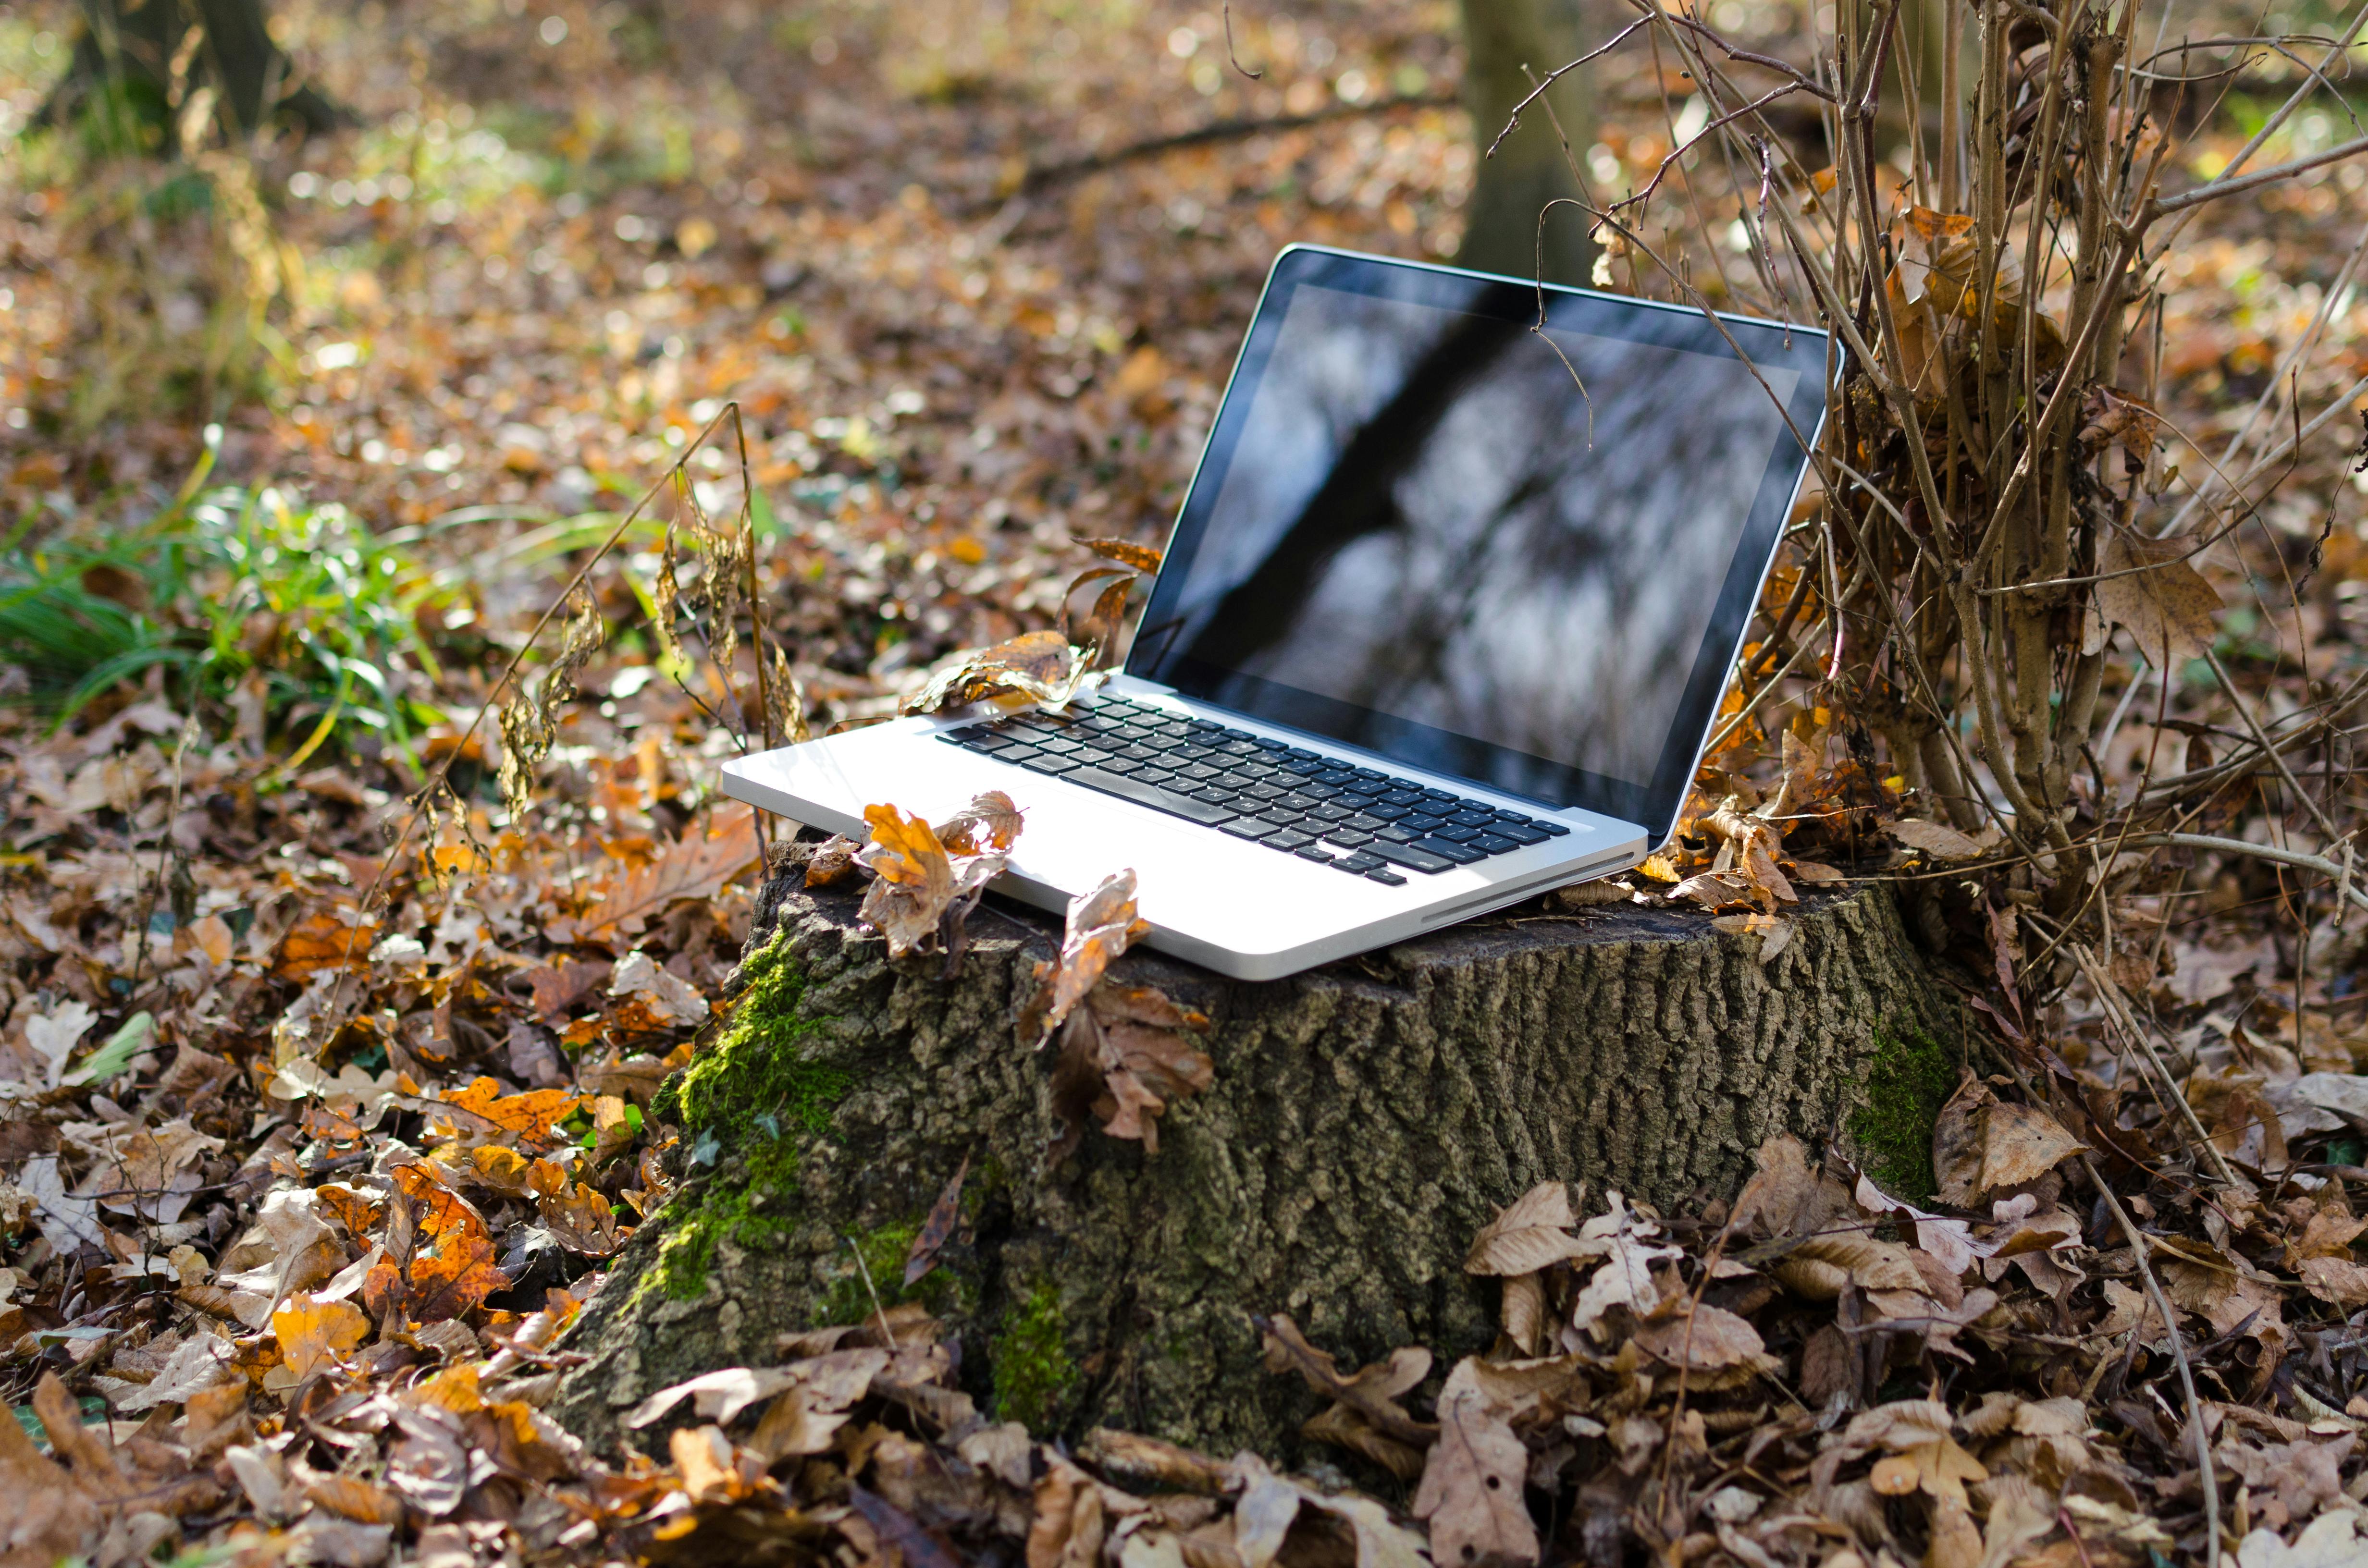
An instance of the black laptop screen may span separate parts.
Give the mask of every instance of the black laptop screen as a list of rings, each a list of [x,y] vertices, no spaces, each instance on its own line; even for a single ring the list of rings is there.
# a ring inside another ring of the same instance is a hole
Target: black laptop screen
[[[1696,749],[1803,464],[1796,434],[1814,431],[1822,406],[1823,335],[1732,322],[1724,334],[1699,314],[1573,291],[1554,291],[1542,335],[1534,289],[1325,252],[1291,251],[1279,262],[1127,665],[1131,671],[1216,703],[1555,804],[1584,806],[1659,827],[1673,812]]]

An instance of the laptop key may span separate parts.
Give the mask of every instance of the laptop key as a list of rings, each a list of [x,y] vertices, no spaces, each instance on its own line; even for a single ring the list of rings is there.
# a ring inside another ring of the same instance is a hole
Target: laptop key
[[[1531,826],[1552,836],[1559,837],[1566,835],[1570,830],[1565,824],[1540,819],[1533,820]]]
[[[1496,820],[1493,812],[1484,808],[1467,808],[1451,813],[1449,820],[1456,824],[1476,828],[1486,828]]]
[[[1433,836],[1419,840],[1410,847],[1438,856],[1458,864],[1474,863],[1485,858],[1481,853],[1467,846]]]
[[[1369,880],[1389,886],[1403,886],[1406,882],[1406,878],[1392,871],[1382,869],[1367,869],[1363,874]]]
[[[1335,865],[1343,869],[1358,873],[1362,873],[1385,867],[1386,862],[1370,853],[1357,853],[1335,861]]]
[[[1508,852],[1521,846],[1515,840],[1492,834],[1483,834],[1466,842],[1467,846],[1491,856]]]
[[[1074,760],[1047,753],[1035,753],[1020,761],[1020,766],[1031,771],[1056,776],[1064,775],[1077,768],[1078,765]]]
[[[1222,824],[1224,832],[1237,837],[1252,840],[1261,840],[1269,835],[1285,830],[1283,825],[1264,817],[1239,817]]]
[[[1478,830],[1473,827],[1451,824],[1439,827],[1427,835],[1458,843],[1467,843],[1479,835]]]
[[[1534,826],[1498,822],[1490,831],[1495,835],[1506,839],[1517,846],[1528,846],[1546,842],[1549,835]]]
[[[1367,847],[1371,853],[1398,867],[1428,873],[1436,873],[1453,869],[1458,861],[1422,847],[1378,840]]]
[[[1335,863],[1333,853],[1319,845],[1309,845],[1301,847],[1293,852],[1298,858],[1313,861],[1319,864],[1331,865]]]
[[[1092,767],[1077,767],[1064,775],[1069,781],[1170,814],[1212,826],[1227,823],[1236,814],[1231,809],[1195,800],[1187,795]]]
[[[1379,799],[1385,805],[1401,808],[1411,807],[1422,799],[1420,791],[1401,787],[1385,791]]]
[[[1262,837],[1258,842],[1272,847],[1288,851],[1294,851],[1312,845],[1315,841],[1311,835],[1294,829],[1285,828]]]

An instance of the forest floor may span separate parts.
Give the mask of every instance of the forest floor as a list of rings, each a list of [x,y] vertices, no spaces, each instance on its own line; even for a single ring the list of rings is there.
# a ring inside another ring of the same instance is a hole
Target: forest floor
[[[956,652],[1055,624],[1087,536],[1157,542],[1189,479],[1266,267],[1292,240],[1451,257],[1474,166],[1448,4],[1326,2],[1234,16],[1187,5],[494,3],[280,6],[283,41],[354,123],[245,157],[124,158],[32,126],[77,23],[47,0],[0,10],[0,1562],[403,1562],[817,1561],[1267,1568],[1456,1560],[2104,1565],[2202,1560],[2210,1503],[2243,1568],[2361,1562],[2367,1492],[2367,1035],[2359,925],[2259,863],[2188,856],[2114,910],[2135,938],[2122,1015],[2080,980],[2025,1013],[2009,978],[1984,995],[2028,1075],[1968,1081],[1928,1052],[1884,1063],[1859,1155],[1771,1144],[1744,1200],[1659,1215],[1549,1184],[1475,1240],[1474,1270],[1508,1280],[1498,1352],[1436,1369],[1419,1346],[1355,1377],[1278,1324],[1276,1366],[1341,1403],[1339,1464],[1293,1475],[1104,1433],[1070,1447],[970,1407],[913,1309],[836,1330],[708,1391],[663,1453],[604,1463],[545,1418],[556,1337],[672,1184],[653,1092],[721,1023],[757,871],[757,824],[715,793],[715,769],[759,723],[725,676],[673,663],[648,630],[672,518],[737,516],[744,433],[764,614],[816,726],[882,717]],[[2202,456],[2355,398],[2368,369],[2368,310],[2352,303],[2368,196],[2350,165],[2212,211],[2168,260],[2159,401]],[[2248,528],[2212,558],[2223,656],[2271,712],[2368,665],[2368,510],[2340,411]],[[486,700],[570,574],[583,567],[608,642],[584,665],[524,812],[505,808]],[[1831,793],[1828,694],[1793,681],[1720,757],[1720,791]],[[1641,52],[1604,74],[1603,116],[1578,153],[1599,182],[1641,184],[1669,150],[1688,89]],[[2132,710],[2095,763],[2104,794],[2175,753],[2201,767],[2233,723],[2189,673]],[[2272,60],[2198,131],[2194,159],[2226,158],[2283,85]],[[1653,221],[1697,230],[1706,287],[1736,210],[1671,185]],[[740,415],[609,554],[593,550],[731,401]],[[1799,44],[1791,10],[1721,0],[1719,23],[1781,52]],[[1699,842],[1628,890],[1655,901],[1711,859]],[[1947,865],[1980,847],[1910,828],[1896,859]],[[2296,827],[2251,801],[2216,828],[2282,843]],[[446,767],[466,821],[412,804]],[[1961,954],[2003,975],[2011,921]],[[2170,1077],[2212,1138],[2200,1149],[2161,1096]],[[2314,110],[2295,144],[2358,134]],[[1785,848],[1818,864],[1814,820]]]

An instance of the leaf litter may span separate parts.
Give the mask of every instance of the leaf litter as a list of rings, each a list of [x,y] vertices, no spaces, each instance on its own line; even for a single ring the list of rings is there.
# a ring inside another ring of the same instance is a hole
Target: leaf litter
[[[933,343],[966,381],[907,408],[897,335],[941,301],[852,268],[888,246],[931,258],[962,228],[929,203],[877,228],[819,205],[812,234],[761,199],[665,220],[673,280],[628,293],[635,368],[478,452],[493,400],[418,397],[459,349],[438,332],[384,335],[360,375],[325,368],[305,382],[316,413],[232,440],[268,448],[310,481],[416,527],[448,504],[436,467],[359,457],[359,439],[473,445],[457,499],[564,509],[580,480],[655,463],[703,398],[757,383],[760,483],[798,488],[803,533],[753,564],[813,574],[793,639],[751,653],[730,500],[677,484],[639,585],[621,568],[562,606],[556,656],[507,695],[494,739],[429,724],[421,755],[454,761],[419,876],[395,866],[383,894],[390,801],[418,781],[397,747],[279,766],[245,725],[199,737],[177,782],[155,742],[185,726],[162,684],[127,688],[54,733],[17,733],[11,790],[0,1311],[17,1421],[0,1424],[1,1551],[106,1562],[221,1546],[258,1560],[1433,1561],[2117,1563],[2197,1555],[2200,1430],[2245,1568],[2356,1561],[2367,1269],[2356,1253],[2361,1131],[2355,934],[2336,914],[2266,944],[2250,916],[2287,891],[2258,867],[2211,852],[2132,874],[2101,897],[2113,921],[2093,982],[2075,982],[2040,1039],[1968,1075],[1930,1152],[1938,1191],[1888,1192],[1844,1154],[1781,1145],[1725,1214],[1656,1213],[1608,1194],[1588,1213],[1559,1182],[1476,1235],[1470,1266],[1499,1293],[1503,1338],[1466,1357],[1409,1347],[1342,1373],[1285,1318],[1269,1320],[1277,1371],[1319,1394],[1309,1431],[1372,1495],[1312,1461],[1305,1475],[1098,1431],[1070,1449],[962,1411],[926,1323],[849,1332],[684,1395],[694,1421],[630,1463],[597,1464],[545,1418],[551,1344],[598,1285],[600,1263],[663,1201],[665,1130],[640,1121],[724,997],[760,834],[703,785],[719,720],[781,735],[962,699],[1059,702],[1106,668],[1147,546],[1089,538],[1099,564],[1064,588],[1077,531],[1123,526],[1168,504],[1212,404],[1236,308],[1152,346],[1134,321],[1172,301],[1240,297],[1232,255],[1185,261],[1168,226],[1131,293],[1058,330],[1078,290],[1066,267],[989,284],[985,332],[1021,345],[1009,358]],[[1762,962],[1802,961],[1792,922],[1816,889],[1900,846],[1888,868],[1939,891],[1925,913],[2003,1016],[2040,1036],[2009,972],[2045,951],[2001,915],[2028,886],[1957,891],[2009,850],[1953,804],[1874,767],[1828,685],[1754,686],[1672,841],[1618,897],[1673,897],[1753,942]],[[1154,1141],[1158,1105],[1212,1071],[1196,1014],[1101,981],[1134,915],[1115,893],[1076,917],[1030,1028],[1073,1083],[1073,1124]],[[2084,403],[2078,440],[2135,449],[2282,357],[2305,267],[2264,266],[2257,248],[2317,242],[2269,198],[2182,255],[2193,285],[2164,304],[2179,398]],[[1442,222],[1432,171],[1382,136],[1266,138],[1255,156],[1120,172],[1094,200],[1169,201],[1179,180],[1263,241]],[[2067,647],[2119,629],[2157,668],[2215,649],[2257,689],[2277,690],[2278,600],[2124,529]],[[1980,322],[1961,219],[1911,207],[1895,296],[1917,392]],[[2213,832],[2288,830],[2213,796],[2240,727],[2133,701],[2106,788],[2166,753],[2196,790],[2186,807]],[[958,891],[998,834],[900,817],[895,862],[919,868],[882,909],[918,948],[959,951],[922,833]],[[2349,666],[2355,529],[2308,550],[2294,645],[2320,667]],[[606,201],[563,235],[546,277],[646,278],[648,261]],[[427,607],[454,667],[507,634],[520,574]],[[1603,152],[1634,169],[1654,164],[1663,80],[1608,91]],[[64,318],[17,271],[7,360],[28,403],[56,390],[32,338]],[[802,324],[736,301],[735,253],[797,250]],[[661,675],[601,666],[627,596],[656,599]],[[877,1393],[871,1358],[916,1355],[950,1420]],[[342,274],[340,316],[304,323],[319,347],[395,308]],[[518,343],[556,318],[512,302],[467,326]],[[12,494],[40,494],[66,466],[10,446]],[[450,244],[397,205],[367,210],[389,243]],[[1815,574],[1781,563],[1769,593],[1824,612]],[[807,877],[862,877],[869,845],[815,855]],[[2267,564],[2301,566],[2294,519],[2278,511]],[[2123,1235],[2091,1179],[2109,1176],[2146,1239]],[[2050,303],[2006,258],[1994,298]],[[1340,24],[1339,46],[1369,65],[1394,46]],[[49,254],[38,220],[9,215],[26,256]],[[128,474],[154,461],[132,431],[115,453]],[[2048,308],[2031,317],[2043,358],[2063,329]]]

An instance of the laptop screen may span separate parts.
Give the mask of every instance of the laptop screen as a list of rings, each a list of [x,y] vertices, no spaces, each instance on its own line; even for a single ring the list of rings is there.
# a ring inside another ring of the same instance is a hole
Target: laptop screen
[[[1406,264],[1294,249],[1278,262],[1127,664],[1130,671],[1217,704],[1556,805],[1579,805],[1657,827],[1673,815],[1804,464],[1799,438],[1815,431],[1823,408],[1824,336],[1650,304],[1574,290],[1550,290],[1542,331],[1536,290]]]

